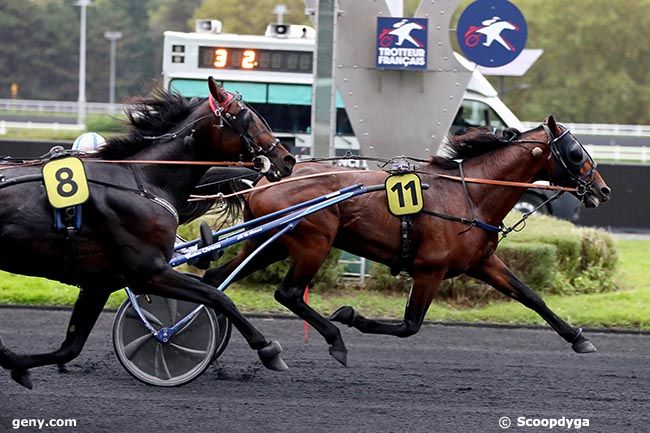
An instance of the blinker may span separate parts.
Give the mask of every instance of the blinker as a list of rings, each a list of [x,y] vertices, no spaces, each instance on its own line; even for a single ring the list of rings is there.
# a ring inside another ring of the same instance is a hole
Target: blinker
[[[574,165],[580,165],[584,162],[585,158],[584,152],[581,147],[578,143],[574,142],[575,143],[570,144],[567,150],[567,158],[570,163]]]

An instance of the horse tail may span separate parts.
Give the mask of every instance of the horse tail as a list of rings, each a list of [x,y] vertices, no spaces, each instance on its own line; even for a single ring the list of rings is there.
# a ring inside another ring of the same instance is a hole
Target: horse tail
[[[256,180],[258,173],[250,169],[237,167],[219,167],[208,170],[191,194],[200,195],[214,195],[219,194],[228,195],[250,188],[250,183]],[[214,199],[186,202],[184,206],[178,210],[180,224],[185,224],[205,214],[216,216],[222,226],[238,219],[241,215],[243,204],[243,199],[237,196],[220,200]]]

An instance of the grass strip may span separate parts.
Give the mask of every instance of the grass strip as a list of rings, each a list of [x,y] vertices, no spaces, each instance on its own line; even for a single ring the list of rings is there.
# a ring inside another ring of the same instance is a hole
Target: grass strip
[[[568,296],[564,295],[545,296],[546,303],[561,317],[575,325],[593,327],[609,327],[650,330],[650,240],[617,240],[616,243],[620,258],[616,281],[621,290],[614,292]],[[346,291],[335,291],[323,293],[310,292],[310,305],[326,316],[342,305],[351,305],[368,318],[402,318],[406,300],[406,295],[351,289]],[[536,314],[518,303],[506,300],[472,307],[461,307],[441,302],[433,303],[425,319],[435,321],[484,322],[511,324],[540,324],[544,321]],[[78,289],[47,280],[4,273],[0,273],[0,304],[53,305],[73,305]],[[273,288],[235,286],[227,292],[242,311],[253,313],[275,313],[292,314],[273,299]],[[118,307],[125,297],[121,290],[111,296],[108,306]]]

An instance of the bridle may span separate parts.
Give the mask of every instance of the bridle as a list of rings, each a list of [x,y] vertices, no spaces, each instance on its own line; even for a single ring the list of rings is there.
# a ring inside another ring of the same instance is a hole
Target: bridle
[[[219,119],[218,129],[223,130],[224,123],[239,135],[240,138],[246,147],[246,150],[252,157],[261,159],[262,173],[266,172],[271,168],[271,163],[270,159],[276,156],[280,142],[278,138],[274,137],[266,123],[267,129],[260,132],[252,137],[248,131],[251,120],[250,108],[245,105],[240,94],[234,94],[227,92],[227,98],[222,102],[217,102],[215,98],[210,94],[208,100],[211,111]],[[265,151],[257,142],[257,138],[264,134],[268,134],[272,136],[274,140]],[[230,110],[233,105],[237,105],[240,110],[236,113],[231,113]]]
[[[556,164],[553,173],[548,174],[551,185],[558,185],[561,180],[568,178],[576,183],[576,195],[582,197],[591,189],[597,169],[597,165],[583,146],[570,132],[569,129],[564,129],[559,136],[556,137],[546,123],[541,125],[547,136],[547,141],[522,139],[517,140],[513,138],[507,141],[514,144],[525,143],[535,143],[542,144],[548,147],[550,151],[548,159],[553,157],[556,162],[559,162],[559,168]],[[591,163],[591,167],[587,173],[579,173],[587,160]]]
[[[550,140],[550,148],[555,160],[559,162],[563,170],[563,173],[557,173],[557,166],[555,172],[556,181],[562,176],[567,176],[576,183],[576,195],[582,197],[591,189],[597,169],[597,164],[592,158],[580,142],[572,135],[568,129],[565,129],[559,136]],[[591,168],[585,173],[579,173],[587,160],[591,163]],[[554,136],[546,124],[542,124],[543,128],[550,137]]]

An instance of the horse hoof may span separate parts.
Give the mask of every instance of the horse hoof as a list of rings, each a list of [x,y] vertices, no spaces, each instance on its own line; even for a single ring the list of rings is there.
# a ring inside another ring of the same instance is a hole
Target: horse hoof
[[[263,365],[268,369],[276,371],[284,371],[288,370],[288,367],[279,354],[282,352],[282,348],[280,344],[276,341],[272,341],[263,348],[258,350],[258,354]]]
[[[11,370],[11,378],[19,384],[26,388],[32,390],[33,386],[30,376],[29,370]]]
[[[329,348],[329,354],[344,366],[347,367],[347,350],[345,349],[339,349],[332,347]]]
[[[572,348],[575,352],[580,353],[592,353],[597,351],[596,347],[587,339],[586,338],[582,338],[572,344]]]
[[[352,326],[353,321],[354,317],[354,309],[349,306],[343,306],[338,309],[330,316],[330,320],[348,325],[348,326]]]

